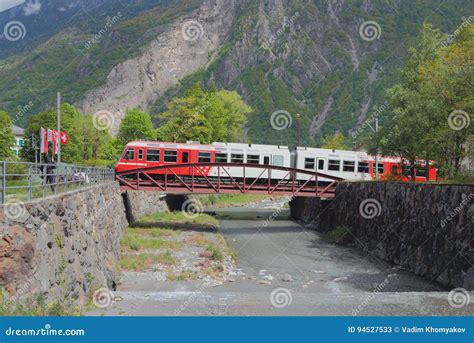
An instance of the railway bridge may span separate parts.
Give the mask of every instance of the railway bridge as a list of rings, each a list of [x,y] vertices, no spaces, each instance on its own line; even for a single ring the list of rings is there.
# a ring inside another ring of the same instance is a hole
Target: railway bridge
[[[159,166],[135,168],[116,173],[116,179],[120,184],[122,190],[135,190],[156,191],[170,193],[219,194],[245,193],[252,194],[285,195],[303,197],[316,197],[331,198],[335,196],[336,183],[342,179],[337,177],[312,171],[277,166],[246,163],[224,163],[211,162],[205,163],[168,164]],[[208,173],[212,169],[212,176]]]

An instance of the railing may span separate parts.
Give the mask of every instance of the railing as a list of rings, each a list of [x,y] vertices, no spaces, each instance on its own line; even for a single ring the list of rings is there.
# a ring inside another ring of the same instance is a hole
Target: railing
[[[6,203],[11,199],[26,201],[67,192],[78,190],[98,184],[115,180],[114,169],[79,166],[64,164],[40,164],[25,162],[20,162],[0,161],[0,204]]]
[[[269,165],[238,163],[225,163],[210,162],[206,163],[195,163],[173,164],[149,167],[143,167],[116,173],[116,178],[123,190],[142,190],[157,191],[169,193],[185,193],[216,194],[226,193],[283,194],[298,196],[325,197],[334,197],[336,184],[341,178],[312,171]],[[228,172],[229,167],[233,169],[236,174],[232,175]],[[208,171],[212,168],[215,176],[209,176]],[[249,176],[249,171],[254,171],[253,176]]]

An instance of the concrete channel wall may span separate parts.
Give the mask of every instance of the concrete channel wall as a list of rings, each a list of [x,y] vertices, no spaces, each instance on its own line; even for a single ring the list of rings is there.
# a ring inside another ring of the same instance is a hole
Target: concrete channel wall
[[[90,300],[90,292],[101,287],[115,288],[116,280],[116,264],[120,256],[120,240],[128,226],[127,217],[134,219],[166,208],[159,194],[154,192],[141,192],[122,194],[117,182],[111,182],[79,191],[72,192],[27,203],[12,202],[0,207],[0,288],[4,288],[13,299],[17,299],[41,292],[46,293],[49,298],[57,300],[66,299],[77,304]],[[127,207],[124,198],[129,200]]]
[[[470,290],[474,290],[474,248],[473,244],[474,212],[474,185],[441,185],[376,182],[363,182],[359,183],[338,183],[335,200],[323,200],[308,198],[297,198],[292,201],[291,207],[294,218],[323,233],[342,227],[348,228],[353,236],[355,244],[366,251],[390,263],[401,266],[426,279],[448,287],[463,287]]]

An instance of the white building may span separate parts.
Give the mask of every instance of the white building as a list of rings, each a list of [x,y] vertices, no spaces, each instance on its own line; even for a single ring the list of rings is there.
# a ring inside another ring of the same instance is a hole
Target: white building
[[[12,130],[16,140],[15,145],[12,149],[15,150],[16,155],[18,156],[20,151],[24,145],[24,129],[20,127],[13,125]]]

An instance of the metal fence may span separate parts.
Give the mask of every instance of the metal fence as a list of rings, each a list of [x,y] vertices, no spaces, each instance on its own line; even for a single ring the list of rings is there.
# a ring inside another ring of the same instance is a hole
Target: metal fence
[[[48,196],[77,190],[113,180],[115,179],[115,174],[113,169],[70,165],[62,163],[58,164],[40,164],[25,162],[20,162],[0,161],[0,204],[5,203],[11,199],[27,201]]]

